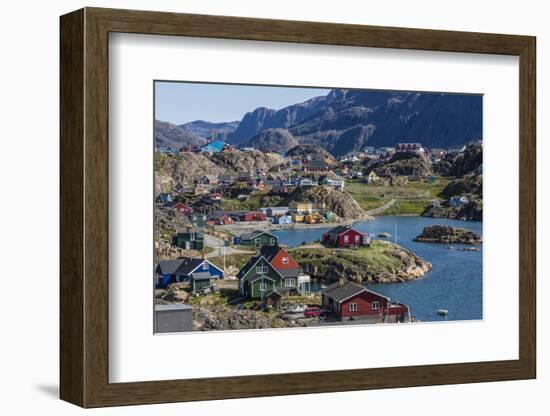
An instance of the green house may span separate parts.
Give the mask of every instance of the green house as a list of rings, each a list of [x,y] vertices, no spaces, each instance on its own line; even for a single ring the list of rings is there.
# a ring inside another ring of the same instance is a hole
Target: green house
[[[239,272],[237,276],[239,280],[239,286],[240,294],[243,296],[254,299],[262,299],[267,293],[275,288],[280,287],[284,284],[284,279],[280,273],[273,267],[265,257],[261,256],[253,256]]]
[[[177,233],[172,240],[172,244],[178,247],[182,248],[186,250],[202,250],[204,247],[204,235],[202,231],[198,231],[190,229],[185,230],[187,231]]]
[[[190,220],[194,227],[200,228],[204,228],[206,224],[207,218],[207,214],[193,213],[189,215],[188,216],[189,220]]]
[[[240,237],[236,239],[236,243],[241,245],[248,246],[254,246],[258,247],[265,246],[274,246],[278,245],[278,237],[268,232],[259,230],[255,230],[254,232],[242,234]]]

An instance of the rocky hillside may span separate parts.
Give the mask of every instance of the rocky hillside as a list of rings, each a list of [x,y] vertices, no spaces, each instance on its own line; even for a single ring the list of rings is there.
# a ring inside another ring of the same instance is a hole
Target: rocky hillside
[[[442,192],[440,196],[444,198],[443,202],[438,206],[428,206],[422,214],[424,216],[439,218],[445,218],[467,220],[482,221],[483,213],[483,196],[482,175],[474,175],[470,174],[460,178],[449,182]],[[451,198],[464,197],[468,201],[456,206],[451,203]]]
[[[211,161],[222,169],[230,173],[236,173],[240,171],[253,172],[260,170],[266,172],[279,166],[282,162],[280,155],[272,153],[265,153],[258,151],[246,151],[233,150],[229,152],[221,152],[214,155],[210,158]]]
[[[278,128],[285,129],[301,143],[314,144],[322,147],[337,156],[362,148],[367,144],[378,147],[383,146],[392,146],[399,142],[420,142],[429,148],[436,147],[450,148],[482,138],[482,97],[477,95],[468,95],[437,93],[392,92],[368,90],[347,90],[341,89],[331,91],[327,96],[314,98],[305,102],[289,106],[280,110],[275,110],[262,107],[246,114],[231,137],[232,143],[239,144],[250,139],[264,130]]]
[[[235,175],[240,171],[256,172],[258,170],[267,171],[280,165],[282,160],[280,156],[276,154],[263,153],[258,151],[250,152],[242,152],[238,150],[220,153],[210,156],[200,153],[184,153],[180,155],[163,154],[155,153],[155,194],[172,191],[174,186],[178,183],[189,183],[205,175],[213,175],[230,174]]]
[[[478,142],[467,146],[465,150],[457,154],[448,154],[441,160],[434,164],[434,171],[444,176],[452,176],[457,177],[476,172],[481,169],[483,156],[482,148],[482,144]]]
[[[308,156],[314,159],[322,159],[332,164],[335,160],[333,156],[327,151],[321,147],[315,145],[301,144],[289,149],[285,156],[293,158],[304,158]]]
[[[155,120],[154,127],[154,131],[155,145],[158,147],[172,147],[178,149],[183,146],[198,146],[203,145],[207,142],[205,139],[174,124],[162,121]]]
[[[319,203],[324,203],[326,209],[331,211],[343,220],[350,220],[370,218],[351,195],[344,191],[340,191],[328,186],[319,186],[308,188],[299,188],[294,191],[287,197],[282,205],[287,206],[291,201],[301,202],[305,201]]]
[[[298,140],[294,137],[285,129],[275,128],[277,129],[268,129],[261,132],[252,138],[241,143],[241,147],[252,147],[264,152],[271,152],[284,153],[295,147],[299,144]]]
[[[290,252],[306,273],[317,279],[330,282],[337,281],[341,276],[356,282],[379,283],[401,282],[418,279],[431,269],[432,265],[412,252],[398,245],[386,241],[374,240],[370,247],[366,247],[356,250],[337,250],[325,248],[321,249],[295,249]]]
[[[429,159],[418,155],[410,154],[395,154],[389,161],[376,164],[373,169],[377,175],[390,176],[411,176],[409,175],[424,177],[432,173],[431,163],[430,163]]]

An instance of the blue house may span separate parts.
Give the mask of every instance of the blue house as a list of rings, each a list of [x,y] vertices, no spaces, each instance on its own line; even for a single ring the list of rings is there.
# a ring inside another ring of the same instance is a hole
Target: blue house
[[[178,282],[205,281],[206,274],[210,275],[209,283],[213,280],[224,279],[224,271],[207,260],[200,258],[184,257],[173,260],[163,260],[159,262],[155,270],[155,284],[156,288],[163,288],[172,283]]]
[[[168,203],[173,202],[173,199],[171,194],[169,193],[160,193],[156,198],[156,202],[159,203]]]
[[[276,224],[292,224],[292,219],[290,216],[286,215],[282,215],[282,216],[274,218],[274,221],[272,221]]]
[[[216,140],[202,147],[201,148],[201,152],[206,153],[217,153],[222,151],[226,145],[226,143],[222,141],[218,140]]]

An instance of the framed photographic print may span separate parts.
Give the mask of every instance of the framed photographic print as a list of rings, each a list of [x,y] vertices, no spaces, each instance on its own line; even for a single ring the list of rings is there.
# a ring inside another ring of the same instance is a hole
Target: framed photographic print
[[[61,398],[84,407],[205,400],[534,378],[536,374],[535,293],[535,37],[89,8],[61,16]]]

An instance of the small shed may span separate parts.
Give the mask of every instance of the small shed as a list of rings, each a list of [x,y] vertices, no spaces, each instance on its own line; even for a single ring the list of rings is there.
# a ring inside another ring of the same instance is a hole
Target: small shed
[[[209,289],[211,285],[211,276],[209,272],[195,272],[190,275],[190,287],[193,293],[202,293],[205,289]]]
[[[281,305],[282,294],[281,294],[276,290],[275,289],[270,291],[265,295],[264,299],[264,303],[266,308],[280,309]]]
[[[193,326],[192,307],[186,304],[170,304],[168,305],[155,305],[154,316],[154,333],[186,332],[191,331]]]

